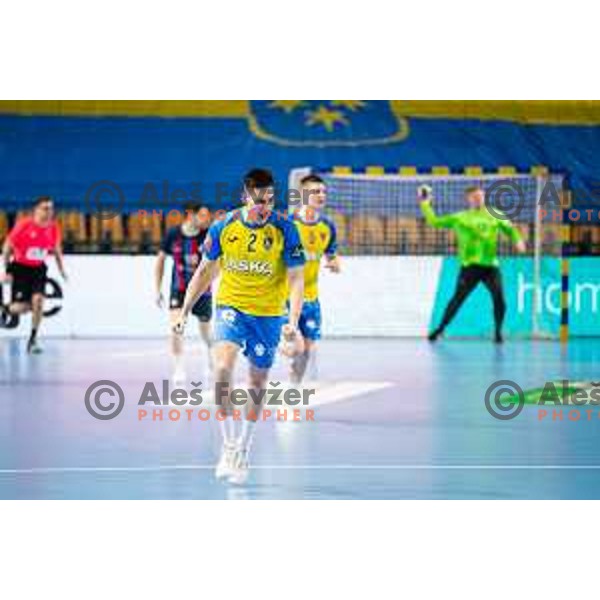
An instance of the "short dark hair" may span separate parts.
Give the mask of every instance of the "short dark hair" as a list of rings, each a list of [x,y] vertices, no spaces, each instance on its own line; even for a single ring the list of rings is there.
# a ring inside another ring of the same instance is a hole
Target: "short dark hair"
[[[32,206],[34,209],[41,205],[42,204],[48,202],[53,202],[53,199],[49,196],[41,196],[39,197],[38,197],[33,201]]]
[[[197,203],[191,202],[189,202],[184,205],[184,211],[186,214],[193,213],[197,213],[201,209],[201,205]]]
[[[268,170],[259,168],[255,168],[246,173],[244,180],[244,185],[247,189],[252,188],[256,188],[260,189],[270,187],[274,185],[274,179],[272,173]]]
[[[470,195],[472,193],[476,191],[482,190],[482,187],[477,185],[468,185],[470,186],[466,187],[464,192],[465,196],[466,197]]]
[[[300,181],[300,185],[305,185],[309,183],[316,183],[325,184],[325,182],[319,175],[312,173],[303,177]]]

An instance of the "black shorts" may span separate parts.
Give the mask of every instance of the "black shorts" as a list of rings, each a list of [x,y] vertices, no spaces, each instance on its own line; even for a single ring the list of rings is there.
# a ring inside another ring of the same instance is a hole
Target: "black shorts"
[[[44,294],[47,276],[47,269],[46,265],[34,266],[29,266],[13,262],[8,265],[6,272],[12,276],[12,288],[11,303],[31,303],[33,294]]]
[[[203,295],[196,303],[192,309],[192,314],[198,318],[202,322],[209,322],[212,317],[212,295]],[[182,307],[184,301],[185,293],[177,290],[171,290],[170,301],[169,305],[171,309],[177,309]]]

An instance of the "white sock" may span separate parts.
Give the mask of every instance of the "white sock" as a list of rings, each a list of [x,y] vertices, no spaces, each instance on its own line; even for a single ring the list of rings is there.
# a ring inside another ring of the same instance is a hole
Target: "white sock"
[[[250,447],[253,440],[254,434],[256,427],[256,421],[244,418],[242,425],[242,429],[241,434],[239,440],[240,445],[248,451]]]
[[[225,444],[232,444],[236,442],[235,422],[232,416],[225,416],[225,418],[219,421],[221,430],[222,437]]]
[[[184,355],[181,354],[177,355],[173,355],[173,367],[175,371],[185,370],[184,369],[184,363],[183,356]]]

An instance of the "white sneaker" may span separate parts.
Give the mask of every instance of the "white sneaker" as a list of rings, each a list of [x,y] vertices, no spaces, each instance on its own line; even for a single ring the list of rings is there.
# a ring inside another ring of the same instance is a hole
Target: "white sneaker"
[[[219,480],[227,478],[233,473],[234,469],[233,465],[235,456],[237,449],[236,445],[231,443],[224,443],[219,461],[215,469],[215,477]]]
[[[248,453],[247,449],[238,446],[234,453],[231,471],[228,478],[228,482],[233,485],[241,486],[245,484],[249,475],[249,468]]]

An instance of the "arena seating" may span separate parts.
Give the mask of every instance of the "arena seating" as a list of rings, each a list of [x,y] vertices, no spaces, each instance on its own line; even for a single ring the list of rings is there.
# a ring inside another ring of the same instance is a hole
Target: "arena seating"
[[[103,219],[74,210],[57,212],[57,219],[63,233],[64,248],[66,253],[132,253],[149,254],[157,251],[164,233],[170,228],[181,224],[183,217],[181,211],[171,211],[162,215],[142,212],[116,216],[110,219]],[[451,230],[427,228],[422,219],[409,216],[383,218],[375,215],[362,214],[347,216],[339,212],[333,212],[329,214],[336,226],[338,246],[342,254],[443,255],[452,254],[456,251],[455,236]],[[600,255],[600,224],[582,224],[572,227],[572,254],[577,255]],[[561,235],[561,225],[557,223],[544,224],[542,251],[550,254],[558,248],[557,242]],[[8,231],[17,220],[28,214],[25,210],[13,214],[0,210],[0,244],[5,240]],[[533,237],[532,225],[516,224],[530,247]],[[500,254],[511,254],[513,250],[510,241],[500,238]]]
[[[7,214],[3,211],[0,211],[0,243],[3,243],[8,231],[9,226]]]
[[[68,212],[58,212],[57,219],[62,231],[64,248],[66,252],[81,251],[85,251],[88,240],[86,218],[83,212],[70,211]]]
[[[383,254],[385,245],[384,228],[384,223],[383,219],[374,215],[364,214],[359,214],[350,219],[348,237],[348,245],[352,247],[360,248],[360,253],[369,254]]]
[[[162,224],[159,216],[148,213],[134,213],[128,216],[127,225],[127,243],[135,250],[143,253],[147,253],[153,249],[156,249],[160,243],[162,236]]]
[[[417,254],[421,246],[422,228],[418,220],[413,217],[391,217],[386,220],[385,229],[385,245],[389,253],[394,254]]]
[[[90,216],[90,250],[101,253],[108,253],[112,250],[122,251],[126,250],[125,245],[125,236],[122,216],[118,215],[110,219],[100,218],[96,215]]]

